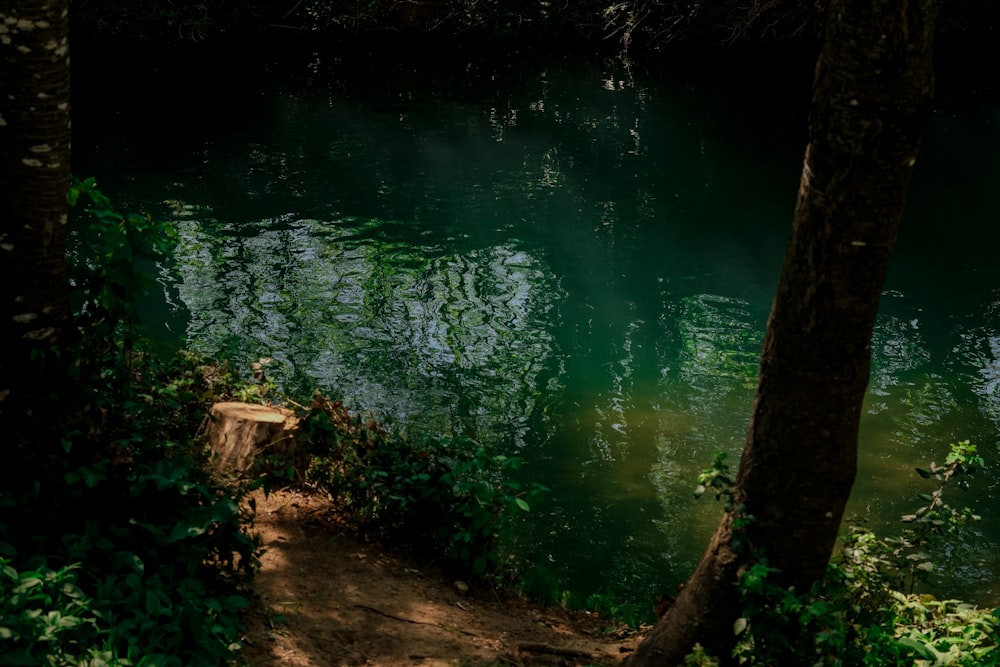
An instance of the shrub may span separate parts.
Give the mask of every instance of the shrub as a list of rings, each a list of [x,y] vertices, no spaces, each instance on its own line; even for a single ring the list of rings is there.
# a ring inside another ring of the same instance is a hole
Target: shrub
[[[391,542],[422,545],[427,553],[442,554],[445,559],[478,575],[497,568],[502,562],[501,549],[507,538],[513,513],[530,510],[528,500],[545,489],[537,484],[526,488],[513,478],[523,462],[518,458],[501,455],[468,437],[427,439],[418,442],[392,437],[373,421],[352,415],[341,403],[317,396],[304,422],[302,440],[311,459],[306,478],[331,496],[350,522],[365,533]]]
[[[70,201],[89,200],[89,221],[76,239],[74,308],[80,338],[60,354],[52,353],[44,361],[62,369],[65,379],[35,403],[6,440],[8,459],[18,464],[0,466],[0,591],[2,664],[37,665],[107,664],[220,665],[232,660],[241,632],[241,611],[249,603],[240,591],[255,567],[258,545],[246,531],[251,509],[241,504],[247,490],[226,486],[207,472],[207,453],[196,437],[213,396],[233,389],[226,369],[186,353],[161,359],[147,350],[134,307],[147,283],[134,274],[137,262],[155,259],[168,250],[169,232],[144,215],[120,215],[90,180],[74,186]]]
[[[943,465],[917,470],[921,477],[937,480],[938,486],[933,492],[918,494],[923,506],[901,518],[905,527],[897,537],[881,538],[864,529],[852,528],[839,559],[830,565],[826,578],[807,593],[784,588],[773,581],[777,571],[758,556],[741,576],[740,587],[743,612],[734,629],[739,640],[733,654],[743,665],[795,664],[836,667],[851,665],[937,667],[975,667],[1000,665],[1000,610],[983,609],[955,600],[939,600],[930,595],[914,593],[915,584],[926,581],[933,569],[933,542],[953,534],[978,517],[967,508],[955,509],[945,502],[945,491],[952,486],[967,488],[969,479],[984,463],[968,440],[953,445]],[[712,480],[728,480],[724,464],[720,458],[698,481],[726,495],[730,485]],[[689,665],[715,664],[702,653],[690,656]]]

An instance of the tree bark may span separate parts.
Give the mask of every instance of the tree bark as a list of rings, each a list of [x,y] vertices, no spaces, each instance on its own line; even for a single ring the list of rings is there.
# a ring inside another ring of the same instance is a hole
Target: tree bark
[[[6,0],[0,8],[0,197],[0,320],[6,343],[0,354],[0,415],[9,414],[15,400],[24,409],[18,392],[45,384],[31,364],[37,352],[58,344],[68,319],[66,264],[66,228],[70,159],[70,107],[67,0]]]
[[[223,402],[212,405],[211,420],[205,437],[212,454],[213,468],[223,477],[241,477],[253,472],[261,454],[280,455],[285,465],[294,460],[295,443],[294,436],[299,421],[290,410],[240,402]],[[302,473],[303,463],[296,472]]]
[[[733,624],[739,616],[738,576],[751,560],[763,557],[780,571],[779,582],[805,590],[825,573],[855,476],[858,428],[870,367],[870,341],[882,285],[901,218],[919,141],[928,120],[933,86],[932,49],[935,0],[831,0],[827,13],[827,30],[814,81],[810,129],[790,241],[763,344],[759,384],[734,492],[737,510],[752,517],[740,538],[746,548],[732,549],[735,515],[726,513],[695,573],[674,604],[626,662],[629,667],[681,664],[696,642],[726,660],[734,644]]]

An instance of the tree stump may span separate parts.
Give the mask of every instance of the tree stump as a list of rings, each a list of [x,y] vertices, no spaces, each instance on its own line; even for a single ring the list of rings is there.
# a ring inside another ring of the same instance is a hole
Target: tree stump
[[[291,463],[295,448],[294,434],[299,420],[291,410],[239,402],[223,402],[212,405],[211,420],[207,430],[207,441],[212,454],[213,467],[222,475],[242,476],[254,469],[255,463],[264,456],[280,455],[285,464]],[[261,461],[264,471],[267,463]]]

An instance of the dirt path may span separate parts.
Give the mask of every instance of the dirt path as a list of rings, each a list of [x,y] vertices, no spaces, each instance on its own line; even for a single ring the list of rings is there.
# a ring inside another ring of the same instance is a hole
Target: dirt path
[[[293,492],[277,492],[266,499],[257,495],[257,527],[266,549],[255,584],[264,608],[252,614],[246,656],[253,667],[279,664],[294,667],[388,666],[501,665],[616,665],[637,642],[606,621],[586,613],[539,607],[516,598],[499,596],[488,589],[464,591],[442,572],[408,563],[399,557],[329,527],[323,519],[326,508],[322,499]]]

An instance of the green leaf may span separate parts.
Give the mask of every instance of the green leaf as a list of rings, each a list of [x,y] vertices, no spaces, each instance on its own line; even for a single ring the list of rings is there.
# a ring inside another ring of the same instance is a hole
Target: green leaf
[[[243,609],[249,607],[249,601],[246,597],[239,595],[232,595],[224,598],[224,606],[228,609]]]
[[[903,647],[911,650],[916,653],[917,657],[927,660],[936,660],[937,654],[928,648],[925,644],[915,639],[908,637],[897,639],[898,644]]]
[[[516,503],[517,507],[524,511],[530,511],[530,507],[528,503],[521,498],[515,498],[514,501]]]

